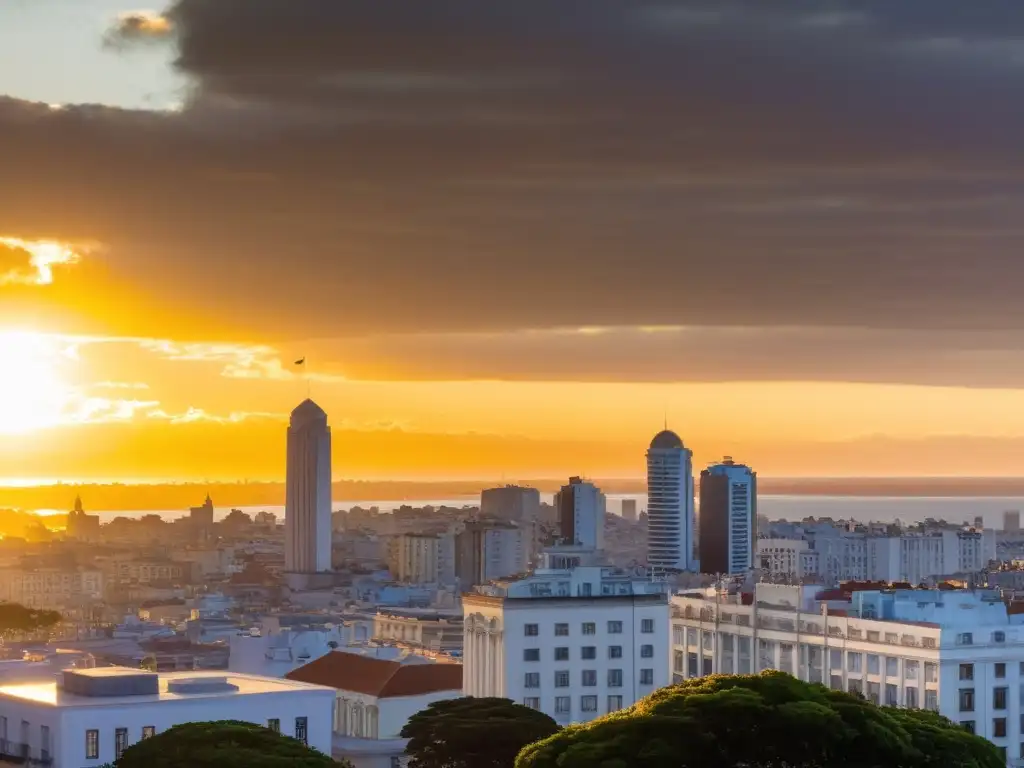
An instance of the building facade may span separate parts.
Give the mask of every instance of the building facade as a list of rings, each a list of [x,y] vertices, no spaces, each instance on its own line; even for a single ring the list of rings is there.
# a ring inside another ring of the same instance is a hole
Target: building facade
[[[673,432],[666,430],[654,436],[647,453],[648,523],[648,563],[656,574],[672,571],[698,571],[695,546],[696,520],[694,509],[694,485],[692,467],[692,452],[685,447],[681,439]]]
[[[59,681],[8,684],[0,686],[0,743],[8,756],[19,758],[18,762],[68,768],[113,763],[128,746],[180,724],[225,719],[225,712],[233,719],[272,727],[330,755],[334,690],[316,685],[244,675],[205,672],[155,673],[120,667],[101,668],[65,671]]]
[[[554,505],[558,519],[559,535],[565,544],[578,546],[592,550],[602,550],[604,546],[604,530],[606,510],[606,497],[595,485],[578,477],[572,477],[567,484],[554,496]]]
[[[407,583],[438,583],[441,554],[441,540],[439,536],[416,534],[402,534],[391,538],[388,543],[388,563],[389,571],[396,580]]]
[[[292,411],[287,436],[287,460],[285,534],[285,570],[294,573],[313,573],[331,571],[331,435],[326,413],[311,400],[307,399]]]
[[[855,592],[851,598],[839,600],[818,599],[821,588],[759,584],[748,605],[736,595],[723,595],[711,590],[672,597],[672,676],[674,682],[711,674],[750,674],[773,668],[839,690],[858,693],[879,705],[932,709],[995,743],[1012,766],[1022,761],[1024,701],[1018,693],[1024,685],[1024,624],[1009,614],[996,591],[895,590]]]
[[[612,568],[594,566],[563,570],[542,569],[521,580],[478,589],[463,596],[464,626],[464,695],[505,697],[548,714],[561,724],[586,721],[629,706],[668,682],[668,601],[664,586]]]
[[[638,518],[637,513],[637,499],[622,499],[620,511],[622,518],[631,522],[636,522]]]
[[[486,489],[481,492],[481,501],[480,510],[482,516],[520,523],[528,523],[536,521],[540,514],[540,495],[538,490],[534,488],[511,485],[507,485],[499,487]]]
[[[747,465],[737,464],[727,456],[721,463],[712,465],[702,471],[700,480],[699,555],[701,569],[704,573],[742,575],[754,568],[757,533],[757,505],[756,474]]]
[[[515,524],[496,521],[469,521],[455,539],[455,575],[461,589],[468,589],[476,585],[485,584],[496,579],[509,578],[526,572],[528,567],[529,533]]]

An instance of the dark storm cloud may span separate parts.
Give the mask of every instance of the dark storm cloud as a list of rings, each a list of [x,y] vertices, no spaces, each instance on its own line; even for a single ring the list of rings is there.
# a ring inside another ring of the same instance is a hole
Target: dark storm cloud
[[[1024,325],[1021,251],[1024,244],[1024,6],[1017,0],[979,5],[947,0],[843,2],[611,2],[607,0],[179,0],[164,13],[174,26],[178,66],[193,88],[181,112],[139,113],[92,107],[53,109],[0,100],[0,235],[79,237],[106,243],[104,264],[122,279],[179,302],[183,312],[215,312],[264,337],[392,331],[541,328],[566,325],[860,326],[878,328],[998,328]]]

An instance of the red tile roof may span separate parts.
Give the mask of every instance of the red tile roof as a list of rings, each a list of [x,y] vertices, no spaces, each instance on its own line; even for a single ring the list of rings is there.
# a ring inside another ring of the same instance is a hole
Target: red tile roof
[[[287,679],[321,685],[383,698],[420,695],[428,693],[447,691],[457,692],[454,696],[461,696],[462,682],[462,665],[449,663],[436,663],[406,664],[343,651],[333,651],[285,675]]]

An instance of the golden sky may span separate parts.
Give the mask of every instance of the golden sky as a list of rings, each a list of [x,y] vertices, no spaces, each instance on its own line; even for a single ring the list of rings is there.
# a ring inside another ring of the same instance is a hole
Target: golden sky
[[[428,0],[396,0],[392,5],[294,0],[174,0],[140,13],[126,0],[80,0],[70,3],[0,2],[0,479],[281,479],[287,412],[310,391],[331,417],[336,478],[641,477],[647,443],[667,420],[704,463],[727,453],[768,475],[1019,475],[1024,446],[1024,225],[1024,110],[1018,108],[1024,70],[1006,38],[1024,35],[1024,12],[982,10],[968,19],[946,0],[836,2],[822,12],[803,2],[594,3],[586,24],[551,0]],[[306,375],[291,364],[305,355]]]

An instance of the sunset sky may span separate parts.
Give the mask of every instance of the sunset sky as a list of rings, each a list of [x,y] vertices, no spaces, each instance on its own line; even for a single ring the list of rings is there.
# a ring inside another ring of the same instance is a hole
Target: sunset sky
[[[126,0],[1,0],[0,5],[0,479],[268,479],[284,477],[284,420],[309,389],[331,418],[336,478],[640,476],[646,444],[666,418],[703,463],[729,453],[767,475],[1021,475],[1024,456],[1024,5],[1018,0],[968,4],[961,0],[656,0],[183,0],[142,11]],[[308,358],[309,381],[291,362]]]

